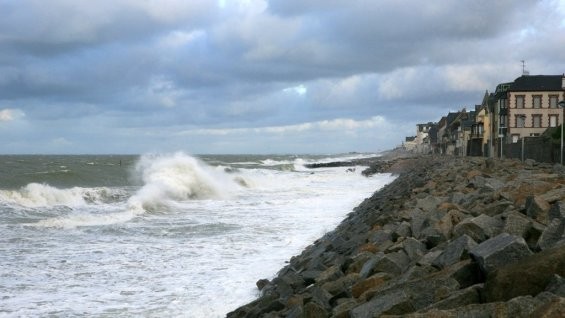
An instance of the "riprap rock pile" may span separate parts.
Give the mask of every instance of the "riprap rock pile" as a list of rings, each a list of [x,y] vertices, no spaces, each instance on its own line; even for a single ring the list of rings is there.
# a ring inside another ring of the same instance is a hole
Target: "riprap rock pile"
[[[292,259],[272,280],[261,279],[257,284],[262,293],[258,299],[229,313],[228,317],[502,317],[565,317],[565,172],[562,167],[536,163],[475,158],[421,156],[401,159],[404,172],[393,182],[363,202],[334,230],[318,240]]]

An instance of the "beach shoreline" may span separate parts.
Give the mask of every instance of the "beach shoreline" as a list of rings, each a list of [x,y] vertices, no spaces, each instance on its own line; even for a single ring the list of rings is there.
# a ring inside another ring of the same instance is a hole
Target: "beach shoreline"
[[[418,156],[401,152],[391,152],[380,157],[364,159],[369,168],[367,174],[386,172],[398,174],[397,179],[359,204],[335,229],[317,240],[300,254],[291,258],[288,264],[271,280],[258,277],[257,287],[261,292],[260,298],[229,313],[227,317],[371,317],[385,315],[411,315],[415,317],[455,317],[464,312],[473,312],[493,315],[503,311],[515,317],[562,312],[565,304],[565,207],[565,176],[563,167],[529,161],[499,160],[465,157]],[[524,276],[526,271],[529,279],[516,282],[516,277]]]

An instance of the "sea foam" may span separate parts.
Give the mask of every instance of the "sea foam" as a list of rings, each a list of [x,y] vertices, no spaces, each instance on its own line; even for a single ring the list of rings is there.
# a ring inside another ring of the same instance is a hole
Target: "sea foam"
[[[45,184],[31,183],[17,190],[0,190],[0,202],[12,205],[16,205],[31,208],[60,206],[62,205],[71,207],[82,206],[93,203],[102,203],[114,200],[123,196],[124,192],[103,187],[95,188],[89,188],[75,187],[67,189],[61,189]]]
[[[164,209],[172,202],[199,199],[219,198],[227,196],[237,184],[225,173],[214,169],[193,157],[180,152],[170,155],[146,155],[142,156],[136,166],[136,172],[144,184],[135,195],[128,200],[128,208],[136,210],[154,211]]]

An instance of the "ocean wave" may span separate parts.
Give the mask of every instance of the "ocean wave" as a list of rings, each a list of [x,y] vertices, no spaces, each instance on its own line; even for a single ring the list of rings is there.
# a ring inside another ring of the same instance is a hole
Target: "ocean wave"
[[[146,155],[142,156],[136,166],[136,170],[144,185],[128,201],[128,208],[133,210],[158,211],[167,207],[171,202],[198,199],[222,198],[230,195],[233,189],[242,182],[236,182],[226,173],[213,168],[193,157],[180,152],[170,155]]]
[[[61,228],[67,229],[80,227],[99,226],[118,224],[127,222],[142,214],[141,211],[129,210],[125,210],[125,211],[101,214],[83,213],[72,214],[64,217],[56,217],[45,219],[29,225],[38,227]]]
[[[91,188],[76,187],[65,189],[61,189],[45,184],[31,183],[17,190],[0,190],[0,202],[7,204],[16,205],[31,208],[58,206],[62,205],[71,207],[76,206],[81,206],[89,204],[107,203],[120,200],[127,195],[123,190],[106,188],[107,187]]]

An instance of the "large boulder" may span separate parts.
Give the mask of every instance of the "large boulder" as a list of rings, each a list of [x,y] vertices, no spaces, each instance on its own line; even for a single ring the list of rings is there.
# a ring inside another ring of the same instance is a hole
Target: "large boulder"
[[[559,247],[548,249],[539,253],[523,258],[518,262],[502,266],[488,276],[485,285],[484,299],[489,302],[496,301],[505,301],[512,298],[523,295],[536,295],[545,290],[551,281],[555,274],[565,277],[565,248]]]
[[[531,218],[543,224],[548,224],[548,212],[551,206],[547,201],[540,196],[530,196],[526,198],[525,206],[526,208],[526,214]]]
[[[359,274],[361,278],[365,278],[375,273],[382,272],[389,273],[396,276],[401,274],[409,266],[410,260],[406,254],[402,250],[395,253],[390,253],[386,254],[382,253],[379,253],[366,262],[363,266]]]
[[[377,317],[383,314],[403,314],[412,312],[415,310],[411,303],[410,295],[401,290],[394,290],[383,293],[369,301],[356,307],[350,311],[350,317],[355,318],[368,318]]]
[[[532,221],[524,215],[515,211],[513,211],[506,214],[504,223],[503,232],[517,236],[526,237],[528,232],[532,226]]]
[[[561,245],[565,244],[565,219],[554,218],[548,225],[541,235],[538,240],[537,245],[539,249],[544,250],[552,247],[557,245]]]
[[[471,249],[470,252],[471,256],[477,261],[483,273],[487,275],[489,274],[499,267],[519,260],[532,254],[523,238],[505,233],[499,235],[486,241]]]
[[[510,300],[506,302],[496,302],[473,304],[446,310],[435,309],[404,315],[383,315],[379,317],[386,318],[399,317],[408,318],[434,318],[477,317],[485,318],[490,317],[532,317],[561,318],[563,311],[562,307],[565,302],[563,299],[553,296],[542,297],[522,296]]]
[[[500,232],[503,225],[501,220],[482,214],[476,217],[467,219],[462,221],[455,227],[453,232],[455,236],[467,235],[477,242],[482,242],[492,237],[496,236]]]
[[[351,289],[351,293],[353,297],[358,298],[364,293],[369,290],[374,289],[382,285],[393,277],[390,274],[381,272],[376,274],[353,285]]]
[[[472,276],[473,265],[469,260],[458,263],[446,268],[441,271],[424,276],[418,279],[394,284],[394,280],[390,281],[381,288],[364,292],[367,302],[355,308],[351,313],[353,317],[376,317],[382,314],[404,314],[425,308],[440,301],[448,298],[462,288],[476,284],[467,276]]]
[[[474,240],[466,235],[463,235],[449,243],[444,250],[431,264],[437,267],[443,268],[456,263],[467,258],[468,258],[468,252],[478,244]]]
[[[553,204],[548,212],[548,217],[550,221],[556,218],[563,219],[565,220],[565,205],[560,202],[555,202],[557,203]]]

